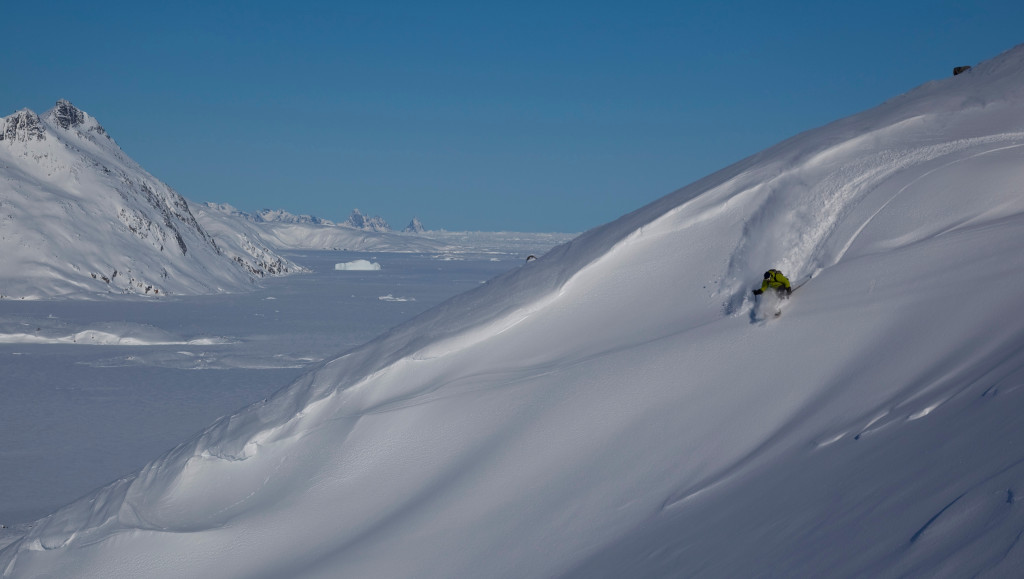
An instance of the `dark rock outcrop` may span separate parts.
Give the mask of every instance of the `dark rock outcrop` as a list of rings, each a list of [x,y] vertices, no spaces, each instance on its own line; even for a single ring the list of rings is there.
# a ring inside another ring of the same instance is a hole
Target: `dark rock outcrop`
[[[41,141],[46,139],[45,132],[45,128],[38,115],[27,109],[23,109],[3,119],[3,124],[0,128],[0,140],[27,142],[32,140]]]

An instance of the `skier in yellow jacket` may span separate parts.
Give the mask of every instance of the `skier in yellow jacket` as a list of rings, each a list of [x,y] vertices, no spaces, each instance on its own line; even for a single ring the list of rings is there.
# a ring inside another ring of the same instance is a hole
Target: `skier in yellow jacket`
[[[766,289],[774,289],[776,293],[782,297],[787,297],[792,293],[792,289],[789,280],[779,271],[775,269],[770,269],[764,273],[764,280],[760,288],[753,290],[753,295],[761,295]]]

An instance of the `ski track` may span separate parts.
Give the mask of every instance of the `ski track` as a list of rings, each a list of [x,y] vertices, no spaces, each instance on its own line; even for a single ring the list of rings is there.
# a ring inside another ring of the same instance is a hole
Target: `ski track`
[[[760,195],[761,203],[745,224],[743,239],[772,237],[772,232],[798,230],[803,232],[780,262],[795,272],[803,272],[814,259],[825,252],[838,223],[865,194],[896,173],[976,146],[1022,138],[1020,133],[981,139],[967,139],[916,149],[882,151],[867,159],[830,168],[815,186],[786,187],[805,178],[801,173],[828,166],[831,150],[816,156],[808,167],[782,174],[765,184],[744,190],[741,194],[750,197]],[[728,212],[726,203],[704,210],[686,210],[697,203],[689,202],[666,212],[622,238],[596,260],[579,269],[556,291],[504,315],[476,324],[400,358],[348,387],[320,399],[320,404],[340,394],[336,401],[347,407],[364,384],[375,383],[393,374],[402,375],[411,365],[448,358],[511,330],[565,295],[580,291],[574,286],[588,271],[599,268],[639,241],[673,233],[702,222],[725,216]],[[389,412],[479,390],[479,382],[490,384],[498,377],[503,385],[511,386],[551,371],[542,364],[526,370],[492,370],[464,375],[451,382],[439,377],[411,390],[396,388],[394,379],[388,379],[387,395],[376,401],[366,400],[345,414],[356,419],[362,415]],[[669,497],[662,508],[669,509],[727,481],[753,466],[753,459],[763,460],[777,440],[772,436],[715,474]],[[281,425],[258,430],[244,447],[253,449],[264,447],[280,429],[294,430],[307,413],[303,411]],[[739,278],[739,264],[749,260],[742,244],[733,254],[724,284]],[[890,411],[878,414],[857,432],[856,438],[890,424]],[[941,168],[960,162],[962,157],[923,173],[884,202],[872,215],[872,219],[915,182]],[[831,263],[817,263],[824,268],[838,262],[867,224],[860,225]],[[609,354],[598,350],[571,363],[578,364]],[[842,438],[848,430],[842,434],[820,437],[827,442],[817,445],[826,446]],[[936,408],[940,402],[923,411],[909,413],[916,418],[923,417]],[[972,157],[1021,145],[1013,144],[976,153]],[[825,200],[818,203],[803,203],[808,198]],[[659,335],[646,342],[665,338]]]
[[[846,142],[816,155],[805,164],[771,178],[758,187],[757,206],[745,220],[740,243],[733,251],[721,291],[732,294],[726,313],[734,314],[743,310],[742,304],[749,303],[746,286],[753,275],[769,266],[783,270],[793,280],[838,264],[862,232],[889,204],[919,181],[937,171],[977,157],[1023,146],[1024,133],[1013,132],[983,137],[963,139],[922,147],[885,149],[851,162],[833,161],[849,155],[849,149],[876,142],[882,135],[874,134],[856,139],[857,143]],[[937,167],[926,170],[885,200],[871,199],[871,192],[900,172],[913,170],[935,160],[952,155],[961,155]],[[857,205],[869,202],[879,203],[879,207],[845,240],[835,238],[837,227]],[[753,240],[763,246],[766,240],[773,240],[772,247],[783,248],[773,253],[752,246]],[[964,157],[963,152],[979,147],[985,149]],[[836,246],[841,247],[837,252],[829,251]]]
[[[918,182],[938,171],[945,169],[962,162],[996,152],[1024,146],[1024,144],[1016,143],[1009,145],[987,149],[964,158],[958,158],[921,174],[890,197],[861,224],[849,238],[831,261],[831,265],[840,262],[850,248],[867,226],[896,199]],[[984,140],[989,141],[995,139],[1009,141],[1024,139],[1024,133],[1010,133]],[[991,144],[987,142],[983,144]]]

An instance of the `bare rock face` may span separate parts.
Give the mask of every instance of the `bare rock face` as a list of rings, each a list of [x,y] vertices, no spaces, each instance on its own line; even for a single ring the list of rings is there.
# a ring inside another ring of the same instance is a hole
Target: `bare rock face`
[[[391,231],[390,225],[380,216],[369,217],[361,213],[359,209],[354,209],[347,220],[343,225],[357,229],[379,232],[387,232]]]
[[[56,104],[54,111],[54,117],[58,125],[64,129],[68,129],[82,125],[86,119],[86,115],[67,100],[60,99]]]
[[[46,139],[45,128],[38,115],[27,109],[23,109],[5,118],[0,125],[0,140],[6,140],[12,142],[42,141]]]
[[[425,229],[418,217],[414,217],[402,232],[417,234],[422,233],[426,230]]]

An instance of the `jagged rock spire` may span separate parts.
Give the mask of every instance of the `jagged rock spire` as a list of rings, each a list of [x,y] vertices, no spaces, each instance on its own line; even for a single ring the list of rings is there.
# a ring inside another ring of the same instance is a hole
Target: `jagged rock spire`
[[[348,219],[344,224],[349,227],[365,230],[380,232],[387,232],[392,230],[390,226],[381,216],[368,217],[362,214],[359,209],[354,209]]]
[[[422,233],[425,231],[424,227],[418,217],[413,217],[413,218],[403,231],[407,233]]]

